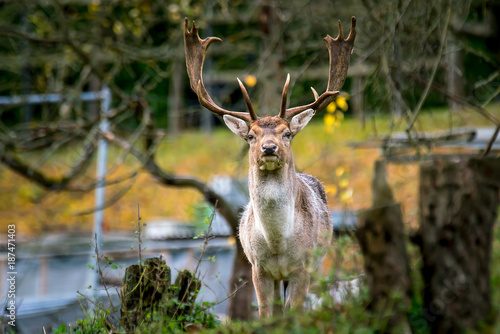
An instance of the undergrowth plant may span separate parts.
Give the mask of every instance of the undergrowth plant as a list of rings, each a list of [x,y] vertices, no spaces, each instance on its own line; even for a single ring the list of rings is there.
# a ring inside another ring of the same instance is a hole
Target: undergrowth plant
[[[88,265],[89,269],[97,270],[106,295],[105,300],[99,300],[80,293],[79,300],[85,315],[84,319],[78,319],[74,325],[62,324],[57,328],[53,329],[53,334],[148,333],[172,333],[189,331],[193,329],[214,328],[220,323],[216,315],[209,311],[218,303],[214,302],[195,302],[202,283],[199,277],[199,269],[202,261],[215,261],[215,257],[204,258],[209,241],[213,238],[210,234],[215,213],[213,209],[210,217],[206,219],[207,229],[193,238],[202,239],[201,252],[194,273],[187,270],[180,271],[174,284],[170,283],[170,269],[161,256],[157,258],[143,259],[142,232],[144,226],[139,213],[136,234],[139,243],[138,252],[139,259],[138,264],[127,267],[123,281],[123,287],[121,291],[117,291],[121,305],[120,311],[113,303],[111,289],[106,283],[103,272],[105,268],[118,269],[116,265],[112,263],[113,259],[105,256],[99,252],[97,244],[94,249],[96,265]]]

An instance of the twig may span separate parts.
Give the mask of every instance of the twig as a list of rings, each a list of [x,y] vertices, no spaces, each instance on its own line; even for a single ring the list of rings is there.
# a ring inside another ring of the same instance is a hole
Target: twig
[[[94,234],[94,242],[95,246],[94,250],[96,257],[96,264],[98,268],[98,273],[107,296],[113,311],[117,310],[114,305],[110,296],[107,285],[104,279],[102,270],[100,264],[100,257],[99,250],[97,242],[97,234],[98,233]]]
[[[362,55],[358,56],[356,63],[351,66],[355,66],[359,63],[363,62],[380,47],[391,35],[395,31],[391,30],[386,33],[381,37],[379,38],[377,42],[373,43],[370,49]],[[408,0],[403,6],[401,11],[391,24],[391,27],[396,27],[400,23],[413,0]],[[370,10],[369,13],[375,21],[377,21],[380,25],[380,21],[373,15]],[[366,5],[367,1],[362,1]]]
[[[86,302],[92,304],[95,308],[99,308],[100,306],[100,305],[92,300],[84,294],[77,290],[77,294],[84,298]],[[85,318],[89,318],[90,316],[88,312],[87,312],[82,304],[79,299],[80,308],[81,306],[82,310],[84,313]],[[112,323],[106,319],[107,323],[108,323],[109,327],[113,328],[114,327]],[[113,320],[118,321],[117,317]]]
[[[217,202],[216,203],[216,204],[212,211],[211,216],[210,214],[208,226],[203,238],[204,240],[203,244],[201,248],[200,258],[198,260],[197,265],[194,271],[195,274],[198,273],[199,267],[206,252],[206,249],[208,245],[208,241],[214,238],[209,236],[212,230],[212,225],[214,217],[215,218]]]
[[[206,253],[206,249],[208,245],[208,241],[214,238],[209,236],[210,232],[211,234],[212,227],[212,223],[215,216],[216,210],[216,206],[215,206],[211,214],[206,232],[203,237],[204,241],[202,245],[199,258],[191,280],[189,281],[184,295],[180,298],[179,302],[181,302],[185,300],[186,296],[189,292],[189,290],[194,279],[197,279],[195,274],[199,273],[199,267],[203,259],[204,254]],[[172,318],[174,318],[180,308],[182,303],[180,303],[177,307],[175,311],[172,315]]]
[[[144,272],[143,273],[142,259],[142,238],[141,240],[142,229],[140,211],[140,206],[139,202],[137,208],[138,222],[137,220],[138,227],[137,231],[138,243],[139,266],[139,272],[142,272],[141,279],[145,274],[146,268],[144,268]],[[143,303],[144,300],[143,295],[143,284],[139,284],[139,307],[141,318],[144,318],[144,314]]]
[[[239,221],[238,213],[232,205],[205,183],[197,178],[185,176],[180,176],[172,174],[166,172],[157,165],[155,161],[134,147],[131,147],[129,143],[114,133],[110,132],[103,135],[110,141],[123,148],[130,149],[130,153],[138,160],[142,163],[144,169],[152,176],[161,183],[168,186],[191,188],[198,190],[204,197],[206,201],[214,206],[217,210],[226,220],[230,225],[234,233],[237,229],[237,225]]]
[[[128,140],[131,148],[135,143],[142,135],[151,123],[151,110],[145,98],[137,98],[136,103],[138,104],[136,108],[141,108],[143,112],[142,120],[140,124]],[[117,160],[116,164],[121,165],[129,151],[125,149],[121,153]]]
[[[105,179],[100,182],[95,181],[84,186],[68,186],[67,190],[73,192],[87,192],[94,189],[99,186],[107,186],[116,185],[128,180],[134,178],[138,175],[138,172],[139,171],[135,170],[123,176],[112,179]]]
[[[61,38],[56,38],[52,39],[42,38],[16,30],[11,27],[3,25],[4,26],[0,26],[0,36],[21,38],[31,42],[39,43],[52,44],[57,44],[61,43],[65,40]]]
[[[424,90],[413,113],[413,116],[408,125],[406,131],[410,139],[409,134],[427,97],[433,84],[436,73],[442,58],[444,48],[447,34],[448,30],[448,26],[451,15],[451,4],[449,0],[447,8],[446,16],[443,29],[441,33],[439,51],[434,65],[432,70],[431,75]]]
[[[0,161],[16,173],[28,179],[49,190],[63,190],[67,189],[69,184],[75,177],[83,172],[91,160],[90,158],[95,150],[95,146],[93,143],[89,143],[84,148],[84,153],[81,158],[69,172],[59,179],[52,178],[43,173],[39,170],[35,170],[30,166],[15,156],[4,152],[0,157]]]
[[[466,106],[472,109],[496,125],[498,125],[500,122],[497,118],[482,107],[470,102],[466,100],[462,97],[451,93],[444,88],[437,84],[433,82],[432,88],[438,91],[447,97],[456,102],[464,106]],[[422,79],[416,76],[411,76],[416,80],[422,82]]]
[[[133,184],[134,183],[131,183],[118,191],[109,199],[105,201],[103,205],[97,207],[93,207],[93,208],[80,211],[74,214],[76,216],[81,216],[94,213],[96,211],[102,210],[107,208],[111,206],[117,202],[120,199],[132,188]]]
[[[481,156],[484,157],[489,153],[493,145],[497,138],[500,131],[500,122],[497,126],[493,135],[489,141],[487,146],[485,150],[482,154]]]
[[[483,108],[488,104],[497,96],[500,94],[500,85],[487,100],[482,103],[481,107],[483,107]]]
[[[78,47],[73,38],[69,35],[70,29],[69,30],[67,19],[64,13],[63,7],[59,0],[52,0],[56,5],[58,12],[58,17],[62,32],[64,37],[62,42],[71,48],[75,53],[83,62],[91,67],[92,71],[102,82],[106,82],[109,88],[121,99],[125,101],[130,101],[130,98],[121,89],[117,87],[113,80],[107,80],[107,77],[93,61],[91,56],[85,52],[82,48]]]
[[[244,281],[241,286],[237,287],[232,293],[228,295],[224,298],[221,300],[214,303],[214,305],[217,305],[222,303],[232,297],[240,290],[245,287],[248,283],[248,281]],[[213,306],[208,306],[203,308],[206,310]]]
[[[140,205],[138,202],[137,206],[138,224],[137,236],[138,238],[139,266],[139,271],[142,271],[142,241],[141,237],[142,233],[142,228],[140,210]]]

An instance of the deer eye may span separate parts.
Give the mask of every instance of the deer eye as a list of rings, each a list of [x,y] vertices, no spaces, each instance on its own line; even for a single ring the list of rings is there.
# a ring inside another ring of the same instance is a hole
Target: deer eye
[[[248,140],[250,140],[254,139],[254,136],[250,134],[247,136]]]
[[[289,139],[290,139],[291,135],[291,133],[290,132],[286,132],[284,136]]]

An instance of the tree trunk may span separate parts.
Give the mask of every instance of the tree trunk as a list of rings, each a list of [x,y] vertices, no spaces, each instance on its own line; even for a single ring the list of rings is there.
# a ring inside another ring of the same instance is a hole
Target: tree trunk
[[[492,240],[492,231],[496,218],[499,204],[500,172],[500,158],[472,158],[455,161],[438,160],[422,163],[420,173],[420,197],[419,201],[421,220],[420,228],[414,240],[421,249],[423,260],[422,273],[424,281],[423,292],[424,316],[430,326],[432,333],[450,333],[460,332],[467,328],[475,328],[481,323],[488,322],[492,310],[490,284],[490,259]]]
[[[281,19],[276,10],[277,2],[270,0],[262,0],[259,2],[260,8],[259,22],[263,40],[263,51],[259,61],[259,67],[264,69],[263,72],[262,89],[259,97],[261,116],[268,116],[278,114],[281,98],[282,88],[285,82],[285,78],[283,75],[283,56],[284,52],[283,39],[283,27]]]
[[[371,299],[370,307],[373,311],[388,313],[387,323],[385,327],[387,332],[396,332],[405,333],[410,331],[405,314],[410,305],[412,289],[411,285],[409,261],[407,256],[402,214],[400,205],[394,202],[392,192],[386,178],[386,169],[384,161],[380,160],[375,163],[373,182],[372,180],[373,202],[372,208],[358,212],[359,226],[355,233],[363,253],[365,271]]]
[[[181,59],[176,58],[172,65],[172,73],[168,95],[169,97],[168,102],[168,131],[169,135],[174,136],[178,135],[180,131],[181,127],[181,111],[183,108],[183,97],[184,79],[185,65]]]
[[[233,266],[233,270],[230,282],[230,290],[241,287],[245,282],[245,285],[239,290],[235,296],[229,299],[229,315],[232,320],[247,320],[252,318],[252,305],[254,301],[254,290],[253,286],[251,265],[245,255],[239,239],[236,241],[236,252]]]
[[[364,129],[365,124],[364,107],[364,97],[363,93],[364,87],[364,81],[366,80],[363,76],[359,75],[352,78],[352,84],[354,93],[351,98],[352,104],[352,108],[354,117],[361,123]]]
[[[465,79],[463,75],[464,64],[464,57],[463,52],[458,44],[456,36],[453,33],[448,35],[447,42],[447,47],[448,51],[446,55],[447,73],[447,81],[446,83],[448,92],[452,95],[457,96],[464,96],[465,88]],[[461,104],[457,103],[455,100],[448,98],[447,102],[450,109],[455,110],[461,108]]]
[[[375,303],[379,303],[381,299],[386,299],[391,297],[394,292],[402,292],[404,296],[409,298],[411,294],[411,285],[409,264],[405,247],[402,214],[401,209],[399,204],[396,203],[391,205],[361,211],[359,214],[359,227],[356,231],[356,235],[360,244],[364,256],[366,276],[371,298]]]

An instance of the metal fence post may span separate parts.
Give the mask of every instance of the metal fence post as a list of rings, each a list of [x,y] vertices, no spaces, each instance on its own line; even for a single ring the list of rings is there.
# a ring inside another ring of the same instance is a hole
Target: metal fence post
[[[102,252],[101,247],[102,243],[103,217],[105,201],[105,181],[107,165],[108,147],[107,139],[106,141],[101,134],[98,144],[97,163],[96,177],[97,181],[95,192],[95,204],[94,221],[93,234],[95,245],[94,246],[97,251],[96,254],[96,271],[97,269],[97,261],[99,261],[97,255],[102,256]],[[101,101],[101,106],[100,115],[101,113],[100,130],[103,133],[109,131],[110,124],[108,119],[111,100],[111,93],[108,87],[103,87],[100,93]],[[100,274],[97,270],[92,283],[97,287],[100,281]]]

